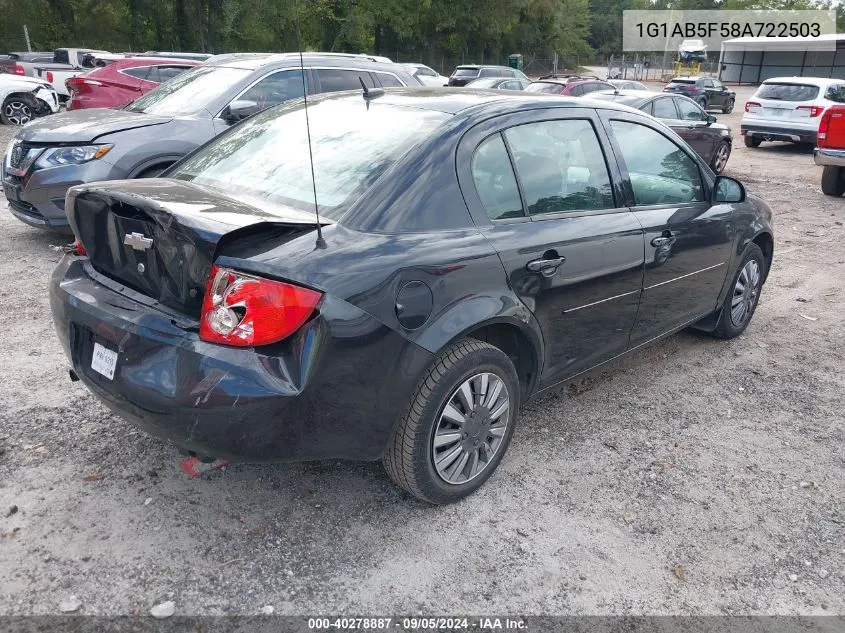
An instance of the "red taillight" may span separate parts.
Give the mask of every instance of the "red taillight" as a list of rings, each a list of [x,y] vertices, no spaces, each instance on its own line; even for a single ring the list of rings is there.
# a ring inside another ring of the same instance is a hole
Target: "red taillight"
[[[262,278],[214,265],[211,269],[201,312],[200,337],[203,341],[235,346],[257,346],[277,342],[289,336],[301,327],[313,313],[322,296],[320,292],[286,283]]]
[[[18,75],[22,76],[25,75],[25,71],[23,67],[19,64],[17,64],[13,67],[12,72],[12,74]]]
[[[809,112],[809,117],[812,118],[816,117],[824,111],[824,107],[818,106],[798,106],[795,111],[805,111]]]
[[[817,146],[821,148],[825,147],[827,143],[827,134],[829,129],[832,116],[832,109],[828,109],[821,118],[817,136]]]
[[[750,112],[755,108],[760,108],[761,104],[759,102],[749,101],[745,103],[745,112]]]
[[[48,82],[53,83],[54,77],[52,72],[51,71],[47,71],[46,76]]]
[[[92,92],[91,88],[104,85],[101,82],[83,77],[71,77],[64,82],[68,92],[73,93],[84,94]]]

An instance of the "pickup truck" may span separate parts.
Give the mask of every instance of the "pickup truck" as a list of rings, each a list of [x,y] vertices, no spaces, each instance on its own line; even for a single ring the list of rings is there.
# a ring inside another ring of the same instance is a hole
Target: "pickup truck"
[[[20,76],[36,77],[35,66],[38,65],[51,62],[53,58],[53,53],[45,52],[12,52],[0,55],[0,74],[10,74]]]
[[[35,70],[35,76],[52,84],[59,97],[64,101],[68,99],[70,95],[65,85],[65,80],[88,71],[85,65],[85,56],[90,53],[101,54],[109,54],[105,51],[90,49],[60,48],[54,51],[52,60],[49,64],[36,65]]]
[[[814,151],[814,159],[816,164],[824,167],[821,180],[821,187],[824,194],[837,197],[845,195],[845,104],[837,104],[827,108],[820,121],[817,139],[817,146]]]

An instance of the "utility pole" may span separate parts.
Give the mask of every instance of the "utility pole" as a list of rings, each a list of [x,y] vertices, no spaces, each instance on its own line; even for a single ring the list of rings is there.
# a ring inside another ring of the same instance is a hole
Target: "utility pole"
[[[27,26],[25,23],[23,26],[24,35],[27,49],[28,52],[32,52],[32,50]]]

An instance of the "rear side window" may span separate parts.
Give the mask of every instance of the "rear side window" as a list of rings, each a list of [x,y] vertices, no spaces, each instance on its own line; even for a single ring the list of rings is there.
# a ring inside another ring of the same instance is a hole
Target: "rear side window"
[[[845,84],[834,84],[829,86],[825,95],[825,99],[839,103],[845,103]]]
[[[190,67],[178,66],[158,66],[158,82],[164,82],[180,74]]]
[[[145,66],[143,67],[139,67],[127,68],[120,71],[122,73],[129,76],[142,80],[157,81],[156,79],[151,78],[151,68],[155,67]]]
[[[505,136],[512,151],[529,215],[535,215],[594,210],[612,208],[614,204],[610,179],[600,143],[590,122],[581,119],[534,122],[506,130]]]
[[[819,93],[819,87],[811,85],[805,84],[771,83],[765,83],[760,86],[755,96],[764,99],[784,101],[808,101],[816,99]]]
[[[575,85],[570,89],[569,94],[571,96],[580,96],[584,94],[584,86],[582,85]]]
[[[350,90],[361,90],[361,79],[369,87],[375,87],[368,71],[364,71],[341,69],[320,69],[316,71],[320,82],[322,92],[334,92]]]
[[[612,120],[611,125],[627,168],[635,199],[635,205],[641,206],[698,202],[703,200],[703,188],[697,164],[683,149],[658,132],[646,126],[626,121]]]
[[[478,193],[489,219],[495,220],[524,216],[522,203],[511,163],[501,135],[497,133],[483,141],[477,149],[473,158],[472,169],[473,178]]]
[[[677,119],[678,117],[675,106],[672,100],[668,98],[661,98],[653,102],[653,116],[662,119]]]
[[[453,76],[460,77],[477,77],[479,74],[479,70],[476,68],[456,68],[455,73],[454,71]]]
[[[525,91],[547,94],[560,94],[563,88],[560,84],[544,82],[534,82],[529,85]]]
[[[395,75],[379,72],[375,72],[380,82],[383,87],[401,87],[404,85]]]

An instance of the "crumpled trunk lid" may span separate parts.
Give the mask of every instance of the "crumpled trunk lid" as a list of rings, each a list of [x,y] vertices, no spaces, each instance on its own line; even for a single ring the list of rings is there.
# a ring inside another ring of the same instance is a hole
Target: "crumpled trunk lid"
[[[238,237],[265,232],[275,240],[290,238],[316,228],[314,215],[290,209],[273,207],[268,210],[247,204],[206,187],[171,179],[147,179],[108,182],[74,187],[68,193],[66,208],[71,227],[84,247],[95,270],[183,314],[199,316],[209,272],[221,243],[230,242]]]

